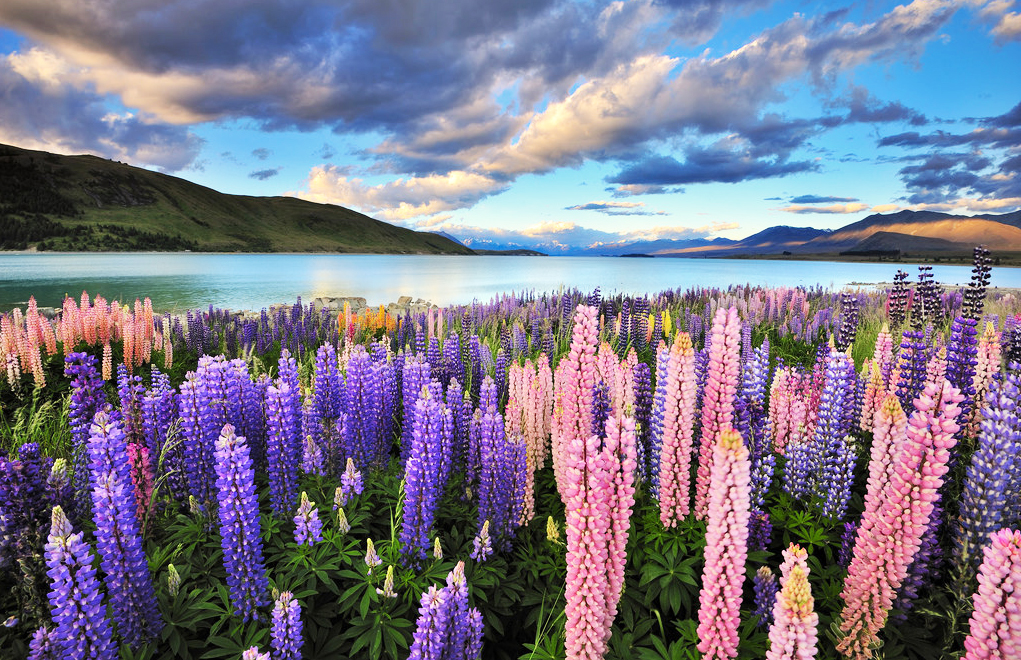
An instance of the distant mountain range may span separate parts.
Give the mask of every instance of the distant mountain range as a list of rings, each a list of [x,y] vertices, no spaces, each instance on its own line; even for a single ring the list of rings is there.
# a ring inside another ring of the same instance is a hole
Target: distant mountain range
[[[537,254],[587,256],[723,257],[785,255],[962,255],[981,243],[998,252],[1021,252],[1021,212],[962,216],[930,211],[901,211],[885,215],[874,214],[833,231],[804,227],[775,226],[743,239],[709,238],[603,243],[580,247],[554,241],[498,241],[469,236],[456,237],[442,232],[418,232],[386,223],[337,205],[318,204],[290,197],[258,197],[229,195],[174,177],[93,156],[64,156],[0,145],[0,249],[81,250],[180,250],[282,252],[350,252],[416,254]]]

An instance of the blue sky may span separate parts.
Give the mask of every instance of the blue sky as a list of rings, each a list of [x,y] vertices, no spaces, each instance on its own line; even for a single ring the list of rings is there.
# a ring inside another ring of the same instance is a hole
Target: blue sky
[[[168,172],[227,193],[292,196],[346,206],[400,226],[444,231],[471,244],[571,246],[666,238],[743,237],[775,224],[837,228],[874,212],[926,209],[966,214],[1013,211],[1021,205],[1021,0],[824,3],[741,0],[630,0],[622,2],[551,0],[479,3],[474,0],[367,0],[294,2],[290,0],[5,0],[0,6],[0,142],[63,153],[90,153]]]

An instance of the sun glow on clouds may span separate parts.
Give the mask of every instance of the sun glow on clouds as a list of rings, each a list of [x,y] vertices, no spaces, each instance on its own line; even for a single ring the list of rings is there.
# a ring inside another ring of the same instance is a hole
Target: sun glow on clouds
[[[402,178],[376,185],[368,185],[362,179],[346,177],[341,169],[331,165],[314,167],[308,179],[307,190],[287,193],[310,201],[356,207],[385,220],[404,221],[421,216],[427,216],[472,206],[486,196],[502,191],[507,185],[489,177],[467,171],[452,171],[442,175]]]

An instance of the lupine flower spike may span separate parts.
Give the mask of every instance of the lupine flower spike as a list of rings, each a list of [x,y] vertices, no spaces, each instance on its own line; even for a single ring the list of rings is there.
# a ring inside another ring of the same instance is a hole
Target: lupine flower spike
[[[302,633],[301,610],[299,603],[290,591],[282,591],[275,600],[271,618],[271,644],[273,660],[301,660]]]
[[[818,615],[814,610],[814,601],[808,579],[809,570],[806,561],[807,555],[806,551],[794,543],[783,553],[785,560],[781,567],[782,575],[780,579],[781,589],[773,609],[774,622],[770,628],[769,635],[770,646],[765,660],[810,660],[815,657],[817,650],[817,640]]]
[[[748,450],[737,432],[725,427],[719,435],[715,446],[708,492],[706,514],[707,524],[704,573],[700,599],[698,634],[700,640],[698,647],[704,658],[720,659],[737,657],[738,635],[742,586],[744,581],[750,505],[750,462]]]
[[[1021,657],[1021,531],[1004,528],[992,534],[990,544],[984,549],[984,558],[978,574],[978,591],[973,595],[974,610],[969,623],[970,633],[964,643],[966,653],[963,660],[995,660]]]

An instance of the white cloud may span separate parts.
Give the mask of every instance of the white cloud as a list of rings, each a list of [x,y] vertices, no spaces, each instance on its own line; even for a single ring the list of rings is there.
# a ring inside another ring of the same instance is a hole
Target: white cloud
[[[383,220],[402,221],[472,206],[486,196],[502,191],[507,185],[489,177],[467,171],[453,171],[442,175],[402,178],[376,185],[369,185],[359,178],[348,178],[342,169],[328,165],[314,167],[309,175],[307,190],[287,193],[313,202],[336,204],[354,208]]]
[[[823,206],[817,205],[791,205],[777,209],[784,212],[799,214],[848,214],[857,213],[869,208],[868,204],[857,202],[828,205]]]

